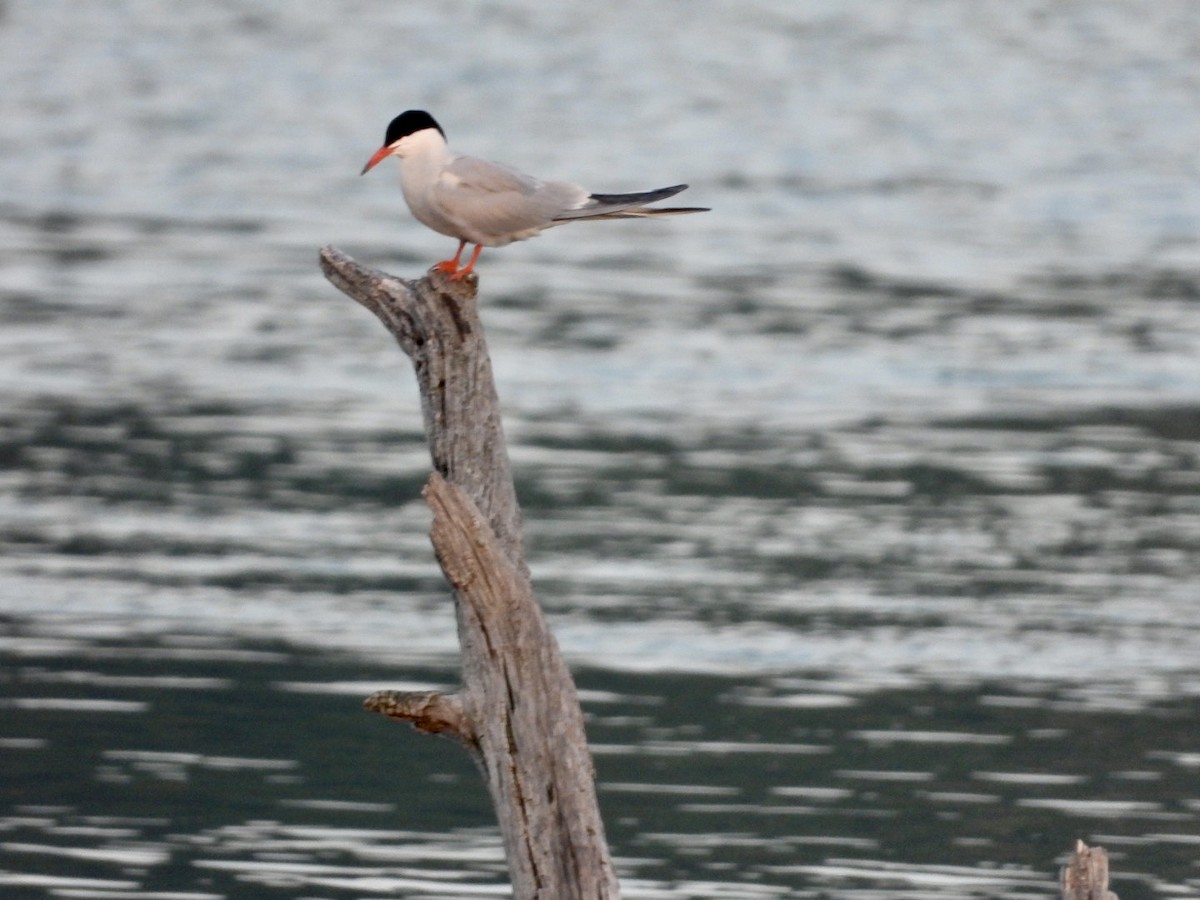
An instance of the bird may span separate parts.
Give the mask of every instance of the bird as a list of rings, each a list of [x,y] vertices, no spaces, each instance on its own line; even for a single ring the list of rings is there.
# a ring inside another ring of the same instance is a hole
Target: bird
[[[651,207],[647,205],[681,193],[689,185],[681,184],[644,192],[612,194],[594,193],[572,182],[540,180],[506,165],[451,151],[441,125],[425,110],[408,110],[395,117],[388,125],[383,143],[362,169],[362,176],[390,155],[399,159],[402,193],[413,216],[426,227],[460,241],[454,257],[436,263],[434,267],[459,282],[471,274],[483,248],[502,246],[532,237],[548,228],[577,221],[652,217],[710,211],[699,207]],[[466,266],[460,262],[467,243],[475,245]]]

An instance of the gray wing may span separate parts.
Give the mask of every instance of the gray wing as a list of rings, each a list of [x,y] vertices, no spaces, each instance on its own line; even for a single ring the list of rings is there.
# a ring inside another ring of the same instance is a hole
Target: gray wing
[[[543,182],[509,167],[474,157],[460,156],[448,163],[432,190],[433,200],[444,215],[459,224],[470,240],[484,243],[507,242],[529,236],[552,224],[560,214],[586,201],[589,193],[579,186],[561,182]]]

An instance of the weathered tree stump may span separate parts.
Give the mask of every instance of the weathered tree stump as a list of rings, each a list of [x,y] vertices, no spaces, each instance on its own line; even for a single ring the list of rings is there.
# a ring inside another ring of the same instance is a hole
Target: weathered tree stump
[[[573,680],[533,593],[522,551],[521,524],[490,362],[477,307],[474,278],[456,283],[434,268],[420,281],[403,280],[364,266],[330,246],[319,253],[323,272],[334,285],[371,311],[384,323],[414,364],[434,470],[423,493],[434,514],[431,537],[439,563],[455,592],[463,680],[456,694],[380,691],[365,700],[366,708],[410,723],[420,730],[454,738],[467,748],[481,769],[500,822],[516,900],[617,900],[619,893],[595,793],[594,772]]]
[[[1109,870],[1107,852],[1101,847],[1089,847],[1081,840],[1077,840],[1074,851],[1066,866],[1060,871],[1060,881],[1062,892],[1062,900],[1118,900],[1117,895],[1109,890]]]

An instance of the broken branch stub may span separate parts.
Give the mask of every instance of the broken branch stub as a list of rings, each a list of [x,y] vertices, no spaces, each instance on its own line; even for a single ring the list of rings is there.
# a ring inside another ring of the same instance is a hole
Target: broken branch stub
[[[1073,853],[1060,873],[1060,883],[1062,894],[1062,900],[1118,900],[1117,895],[1109,890],[1109,868],[1107,852],[1101,847],[1089,847],[1081,840],[1077,840]]]

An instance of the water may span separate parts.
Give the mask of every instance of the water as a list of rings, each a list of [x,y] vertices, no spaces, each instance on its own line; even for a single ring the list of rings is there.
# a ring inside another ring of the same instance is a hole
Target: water
[[[1124,896],[1186,895],[1193,889],[1196,835],[1194,695],[1118,709],[1087,687],[1022,683],[860,685],[816,675],[631,674],[584,667],[579,679],[599,773],[602,802],[626,892],[630,897],[891,896],[1049,896],[1062,835],[1085,831],[1111,848]],[[1,884],[5,897],[491,897],[504,890],[503,857],[484,791],[465,756],[442,741],[361,713],[357,700],[379,686],[447,684],[446,670],[371,663],[357,653],[316,654],[284,644],[242,643],[182,634],[143,641],[49,637],[30,627],[8,627],[4,719],[5,810],[0,820]]]
[[[417,495],[428,471],[414,384],[390,337],[318,275],[315,248],[331,242],[364,261],[413,277],[454,248],[409,220],[387,169],[356,177],[393,114],[411,105],[431,108],[459,147],[610,192],[691,181],[685,199],[715,212],[666,222],[584,224],[482,256],[482,298],[539,595],[580,678],[610,835],[628,897],[1050,896],[1057,856],[1078,836],[1110,848],[1122,898],[1196,895],[1200,671],[1200,374],[1197,19],[1189,3],[840,3],[482,4],[68,3],[7,2],[0,13],[0,185],[0,893],[7,898],[496,896],[504,868],[485,795],[466,758],[358,710],[374,688],[454,683],[455,626]]]

